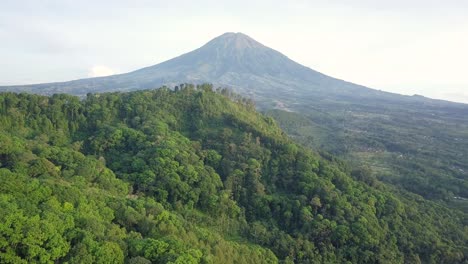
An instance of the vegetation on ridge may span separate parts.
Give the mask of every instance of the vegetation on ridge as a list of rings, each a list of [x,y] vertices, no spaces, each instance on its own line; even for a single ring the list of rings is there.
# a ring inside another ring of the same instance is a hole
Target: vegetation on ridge
[[[463,263],[468,261],[468,231],[464,215],[426,201],[393,194],[377,180],[370,178],[365,169],[353,170],[353,176],[364,180],[354,180],[344,165],[336,162],[332,156],[323,157],[296,144],[287,137],[272,119],[255,112],[252,102],[231,94],[226,90],[213,91],[212,85],[195,86],[186,83],[174,91],[165,88],[127,93],[90,94],[83,100],[67,95],[44,96],[7,93],[0,94],[0,258],[3,263],[53,262],[84,263],[328,263]]]

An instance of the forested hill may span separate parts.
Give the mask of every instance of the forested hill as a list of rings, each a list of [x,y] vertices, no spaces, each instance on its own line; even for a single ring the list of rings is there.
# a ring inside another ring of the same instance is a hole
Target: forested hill
[[[286,137],[273,120],[255,112],[253,103],[223,90],[214,91],[211,85],[184,85],[174,91],[165,88],[127,93],[89,94],[84,100],[68,95],[45,96],[8,93],[0,93],[0,263],[13,263],[260,263],[468,263],[468,228],[464,215],[410,195],[397,196],[364,171],[354,170],[352,179],[345,166],[330,156],[322,157],[296,144]]]

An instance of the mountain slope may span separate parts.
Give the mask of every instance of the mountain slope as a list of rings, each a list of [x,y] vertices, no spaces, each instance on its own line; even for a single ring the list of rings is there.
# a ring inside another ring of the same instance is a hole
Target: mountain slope
[[[0,203],[0,263],[49,262],[94,263],[278,263],[466,263],[468,252],[463,215],[409,195],[395,196],[383,184],[353,180],[346,169],[331,156],[324,158],[296,144],[285,135],[272,119],[255,112],[253,104],[224,90],[216,91],[209,85],[186,85],[177,91],[166,89],[125,93],[89,94],[84,100],[68,95],[43,96],[7,93],[0,93]]]

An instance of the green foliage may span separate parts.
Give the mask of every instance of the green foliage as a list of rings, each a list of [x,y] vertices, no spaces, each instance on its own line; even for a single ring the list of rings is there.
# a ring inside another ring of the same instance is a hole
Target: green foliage
[[[463,105],[425,99],[419,102],[413,98],[401,98],[397,102],[380,97],[372,99],[373,103],[366,100],[358,101],[352,98],[344,98],[339,101],[320,100],[320,98],[306,98],[300,102],[296,102],[295,113],[278,110],[268,110],[267,114],[275,118],[284,130],[297,141],[307,146],[329,152],[351,163],[353,167],[366,166],[372,169],[371,178],[362,179],[369,184],[374,184],[374,178],[393,185],[398,190],[403,190],[422,196],[426,199],[443,204],[449,208],[458,208],[468,214],[468,189],[468,167],[466,161],[468,154],[468,129],[467,108]]]
[[[5,93],[0,95],[0,117],[3,125],[0,129],[0,260],[7,263],[52,262],[83,263],[396,263],[415,262],[434,263],[462,263],[467,260],[467,232],[464,215],[413,197],[396,195],[378,183],[366,166],[355,170],[349,175],[345,167],[331,158],[326,159],[292,142],[278,127],[272,119],[256,113],[252,102],[208,85],[182,85],[176,92],[163,87],[157,90],[126,93],[90,94],[82,100],[66,95],[43,96]]]

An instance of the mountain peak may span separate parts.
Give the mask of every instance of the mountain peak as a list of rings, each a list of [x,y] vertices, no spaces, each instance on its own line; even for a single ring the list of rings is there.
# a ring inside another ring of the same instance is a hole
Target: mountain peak
[[[244,37],[251,38],[245,34],[241,32],[225,32],[225,33],[217,37]]]
[[[216,46],[224,48],[230,48],[240,50],[244,49],[261,48],[265,48],[262,44],[256,41],[252,38],[245,34],[240,32],[234,33],[236,32],[227,32],[210,41],[204,46]]]

